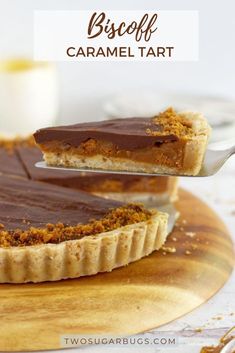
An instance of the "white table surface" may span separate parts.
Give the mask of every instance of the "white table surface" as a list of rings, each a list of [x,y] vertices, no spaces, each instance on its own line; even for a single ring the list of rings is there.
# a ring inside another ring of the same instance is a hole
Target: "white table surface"
[[[224,333],[235,324],[235,271],[226,284],[214,297],[197,309],[190,313],[171,323],[151,331],[153,335],[157,336],[160,332],[163,336],[167,334],[178,337],[179,343],[177,347],[173,348],[159,348],[156,346],[144,347],[144,351],[149,352],[163,352],[167,351],[177,353],[199,353],[202,346],[207,345],[216,344]],[[219,173],[212,177],[208,178],[181,178],[181,186],[188,190],[193,192],[207,203],[219,214],[226,224],[229,229],[234,241],[235,241],[235,157],[232,157],[226,164]],[[126,347],[122,346],[109,348],[104,346],[92,346],[80,348],[68,349],[65,351],[70,353],[77,352],[92,353],[115,352],[134,352],[136,353],[143,352],[143,347],[139,346]],[[59,353],[65,352],[64,350],[53,351]],[[201,333],[196,329],[202,329]]]

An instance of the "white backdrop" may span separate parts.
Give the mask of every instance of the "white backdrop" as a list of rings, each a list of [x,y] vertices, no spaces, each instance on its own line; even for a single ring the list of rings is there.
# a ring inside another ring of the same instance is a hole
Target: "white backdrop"
[[[133,1],[129,0],[107,1],[100,0],[87,2],[78,0],[0,0],[0,57],[2,58],[14,55],[33,57],[33,10],[49,9],[53,10],[106,9],[137,9],[188,10],[199,10],[200,28],[200,57],[198,62],[166,63],[82,63],[59,63],[61,107],[59,121],[75,122],[78,116],[85,118],[99,119],[103,116],[102,103],[109,95],[118,92],[149,89],[153,89],[157,92],[165,91],[182,92],[213,95],[235,98],[234,84],[235,80],[234,66],[235,56],[234,36],[235,32],[235,23],[234,16],[235,4],[234,0],[157,0]]]

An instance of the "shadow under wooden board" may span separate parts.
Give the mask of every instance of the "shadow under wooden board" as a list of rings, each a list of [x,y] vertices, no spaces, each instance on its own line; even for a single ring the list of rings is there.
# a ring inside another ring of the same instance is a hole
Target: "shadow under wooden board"
[[[206,301],[218,291],[228,279],[233,267],[233,249],[231,240],[223,223],[209,207],[193,195],[180,189],[180,201],[175,205],[182,214],[173,232],[168,238],[165,248],[141,260],[111,272],[78,279],[38,284],[10,285],[0,285],[0,321],[1,325],[0,344],[0,351],[40,350],[60,348],[60,335],[69,334],[119,334],[126,335],[138,333],[163,325],[191,311]]]

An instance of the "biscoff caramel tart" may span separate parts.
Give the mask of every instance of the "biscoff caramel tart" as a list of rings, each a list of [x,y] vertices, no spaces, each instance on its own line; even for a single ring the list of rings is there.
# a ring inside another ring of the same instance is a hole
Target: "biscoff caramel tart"
[[[136,204],[124,204],[117,201],[102,199],[88,193],[35,181],[27,180],[20,177],[15,177],[0,175],[1,188],[0,197],[0,283],[18,283],[52,281],[89,275],[113,270],[115,268],[126,265],[143,257],[160,248],[165,242],[167,235],[167,214],[160,212],[147,210],[143,206]]]
[[[77,168],[83,168],[150,173],[197,175],[201,168],[205,153],[210,133],[210,128],[206,120],[201,114],[191,112],[179,113],[170,108],[165,111],[152,118],[133,118],[119,119],[90,123],[82,123],[74,125],[46,128],[38,130],[34,135],[36,141],[43,153],[46,163],[50,166],[59,166]]]

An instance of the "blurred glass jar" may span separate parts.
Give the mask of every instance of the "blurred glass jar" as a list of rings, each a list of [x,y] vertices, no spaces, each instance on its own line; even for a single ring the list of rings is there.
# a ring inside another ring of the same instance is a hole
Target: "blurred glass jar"
[[[58,87],[57,72],[55,66],[46,62],[35,62],[30,60],[20,59],[11,59],[13,60],[0,61],[0,133],[8,136],[21,135],[27,135],[42,127],[49,126],[54,124],[58,113]]]

